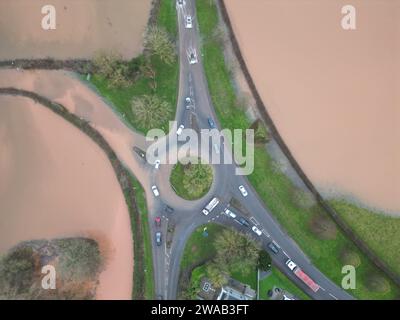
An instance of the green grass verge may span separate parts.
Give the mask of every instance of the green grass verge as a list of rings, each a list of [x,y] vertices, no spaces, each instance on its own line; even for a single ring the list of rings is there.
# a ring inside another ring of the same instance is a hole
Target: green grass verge
[[[149,80],[141,76],[134,84],[125,88],[109,88],[107,80],[94,74],[90,82],[96,87],[100,94],[110,101],[125,120],[141,133],[146,134],[148,130],[153,128],[145,128],[140,122],[136,121],[131,109],[131,101],[134,96],[149,95],[153,93],[152,89],[149,86]],[[168,65],[164,63],[157,57],[152,57],[151,59],[156,75],[157,88],[155,94],[170,104],[174,110],[176,109],[177,89],[179,69],[179,63]],[[161,3],[157,20],[158,25],[164,27],[175,38],[177,38],[177,19],[174,1],[162,0]],[[167,132],[169,131],[168,122],[174,119],[175,111],[171,119],[166,119],[156,127],[162,129]]]
[[[334,200],[329,202],[332,206],[349,225],[351,225],[360,238],[362,238],[375,253],[380,257],[396,272],[400,275],[400,218],[386,215],[383,213],[376,213],[341,200]]]
[[[221,233],[224,227],[216,224],[208,224],[199,227],[194,231],[186,243],[184,251],[180,265],[182,271],[183,270],[187,269],[204,261],[212,259],[216,253],[214,246],[214,241],[217,235]],[[204,238],[203,231],[204,227],[207,227],[208,236]]]
[[[137,205],[141,218],[142,229],[144,249],[144,263],[145,287],[145,297],[147,300],[154,299],[155,295],[154,285],[153,268],[151,237],[148,219],[148,213],[147,209],[145,193],[143,188],[139,182],[131,175],[131,180],[135,190],[135,196]]]
[[[242,283],[249,285],[252,289],[257,290],[257,270],[254,270],[254,272],[247,273],[243,273],[239,271],[235,271],[231,273],[231,277],[236,280],[241,282]]]
[[[342,233],[338,232],[336,238],[332,240],[321,240],[309,231],[309,221],[311,217],[311,212],[296,205],[293,199],[293,195],[295,188],[287,176],[277,169],[271,157],[263,147],[257,147],[255,151],[255,170],[248,178],[262,199],[281,224],[321,271],[339,285],[341,284],[342,276],[341,272],[343,265],[339,260],[340,252],[345,248],[350,248],[358,253],[361,263],[357,270],[357,288],[349,292],[360,299],[393,299],[399,295],[399,288],[392,282],[388,280],[391,290],[383,293],[369,291],[366,287],[367,275],[372,271],[380,273],[359,250],[354,247],[350,241],[346,239]],[[196,0],[197,16],[203,41],[202,53],[204,66],[211,96],[220,122],[223,128],[234,129],[245,129],[249,127],[250,123],[242,109],[238,107],[235,90],[231,80],[230,73],[226,65],[222,49],[218,43],[213,40],[213,31],[218,23],[218,16],[214,2],[206,0]]]
[[[275,267],[272,267],[271,271],[272,273],[265,278],[259,282],[259,300],[269,300],[268,293],[269,289],[270,290],[275,286],[280,288],[290,293],[303,300],[309,300],[310,298],[300,289]]]

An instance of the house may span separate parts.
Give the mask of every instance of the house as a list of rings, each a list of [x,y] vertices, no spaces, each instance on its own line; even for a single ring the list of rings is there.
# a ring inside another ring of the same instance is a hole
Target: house
[[[208,278],[203,277],[200,282],[200,290],[198,294],[198,298],[202,300],[254,300],[256,297],[256,292],[248,285],[231,278],[229,278],[226,284],[221,287],[214,288]]]

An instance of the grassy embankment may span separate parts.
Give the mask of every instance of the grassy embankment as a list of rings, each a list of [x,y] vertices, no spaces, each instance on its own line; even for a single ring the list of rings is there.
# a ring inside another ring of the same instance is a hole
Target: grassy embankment
[[[91,81],[99,91],[101,95],[110,101],[114,105],[117,110],[126,120],[130,124],[141,133],[146,134],[148,130],[153,128],[146,128],[140,122],[136,121],[131,109],[131,104],[132,98],[144,95],[149,95],[154,94],[166,101],[172,106],[173,110],[176,109],[177,89],[179,67],[179,63],[174,63],[170,65],[163,62],[156,56],[151,56],[151,62],[156,75],[156,83],[157,85],[155,90],[151,89],[150,84],[151,80],[143,76],[139,76],[137,80],[131,85],[125,88],[110,88],[107,80],[95,74],[92,78]],[[175,6],[175,1],[161,0],[161,3],[157,19],[157,24],[161,27],[165,28],[172,37],[177,40],[177,22]],[[176,111],[174,111],[172,119],[166,119],[156,127],[168,131],[168,121],[173,120]]]
[[[154,286],[153,267],[152,254],[151,241],[151,237],[148,219],[145,193],[143,188],[137,180],[132,176],[130,176],[135,192],[135,197],[141,220],[141,226],[142,228],[141,233],[143,236],[143,246],[144,270],[136,270],[140,266],[134,262],[134,283],[140,281],[144,281],[143,286],[138,287],[144,287],[144,295],[146,299],[154,299]],[[137,227],[133,225],[135,220],[131,216],[132,232]],[[144,271],[144,277],[142,277],[143,273]],[[135,295],[133,293],[133,298]],[[132,289],[135,291],[135,288]],[[135,249],[134,255],[136,251]]]
[[[341,253],[345,250],[350,250],[359,256],[360,264],[356,269],[357,273],[357,286],[355,290],[350,290],[351,294],[362,299],[393,299],[399,295],[399,289],[378,270],[368,260],[339,230],[334,239],[319,239],[310,229],[310,220],[316,210],[320,212],[320,208],[305,209],[298,204],[293,196],[296,192],[295,186],[291,182],[277,167],[264,147],[256,147],[255,154],[255,170],[248,178],[259,195],[281,224],[320,270],[340,286],[342,278],[341,270],[344,264],[340,261]],[[198,20],[203,41],[202,53],[204,66],[211,96],[219,120],[223,128],[236,129],[248,129],[251,123],[238,103],[235,90],[231,80],[230,72],[225,62],[223,50],[220,44],[215,38],[215,31],[219,23],[219,19],[214,2],[206,0],[198,0],[196,3]],[[371,277],[376,278],[376,275],[380,276],[384,283],[380,291],[369,290],[367,286],[370,281]],[[381,256],[385,248],[381,248],[377,253]],[[377,215],[376,219],[382,219]],[[380,234],[386,231],[380,230]]]
[[[342,200],[333,200],[329,202],[332,206],[341,216],[367,244],[371,249],[383,259],[386,263],[392,267],[394,271],[400,274],[400,218],[386,215],[383,213],[378,214],[372,211],[354,205]]]

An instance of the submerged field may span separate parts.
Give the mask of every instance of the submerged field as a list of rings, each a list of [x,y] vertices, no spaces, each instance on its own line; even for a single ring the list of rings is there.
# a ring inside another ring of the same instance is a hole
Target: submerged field
[[[324,194],[333,197],[343,195],[358,199],[368,206],[400,216],[400,146],[399,106],[400,98],[399,84],[400,72],[400,1],[355,0],[351,3],[356,9],[356,30],[346,31],[341,26],[341,7],[349,3],[343,0],[323,0],[273,1],[253,0],[243,5],[243,0],[226,0],[225,4],[244,58],[260,95],[281,135],[305,173]]]
[[[69,236],[87,236],[96,240],[105,259],[104,271],[99,276],[100,281],[96,297],[100,299],[130,299],[132,285],[133,253],[130,227],[127,206],[114,172],[109,161],[103,151],[84,134],[45,107],[25,98],[5,96],[1,96],[0,121],[0,142],[2,149],[0,160],[0,219],[8,222],[0,224],[0,252],[4,252],[21,241],[36,239],[48,239]]]
[[[49,5],[48,1],[38,0],[34,1],[28,0],[2,0],[0,4],[0,41],[2,45],[0,49],[0,60],[14,59],[45,58],[49,57],[58,59],[75,58],[91,58],[98,50],[115,50],[127,58],[131,58],[141,52],[142,44],[142,36],[149,16],[151,0],[134,1],[124,0],[103,1],[99,0],[84,1],[80,0],[69,1],[65,0],[53,0],[50,4],[54,6],[56,11],[56,30],[43,30],[41,26],[42,18],[46,15],[41,13],[42,6]]]

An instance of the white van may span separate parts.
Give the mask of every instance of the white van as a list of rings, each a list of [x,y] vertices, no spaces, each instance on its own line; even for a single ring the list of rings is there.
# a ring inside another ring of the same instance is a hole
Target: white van
[[[207,205],[202,211],[204,215],[208,215],[219,203],[220,202],[218,198],[216,197],[214,197]]]

